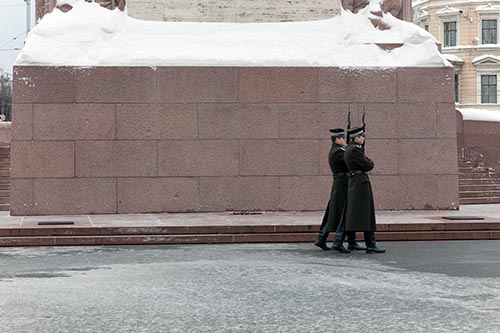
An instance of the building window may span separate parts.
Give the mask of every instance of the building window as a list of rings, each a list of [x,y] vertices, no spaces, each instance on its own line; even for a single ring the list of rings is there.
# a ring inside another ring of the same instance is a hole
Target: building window
[[[427,23],[424,27],[424,28],[428,33],[429,29],[429,25]]]
[[[495,20],[482,20],[482,44],[496,44],[497,42],[497,21]]]
[[[459,74],[455,74],[454,76],[455,86],[455,102],[459,103]]]
[[[456,46],[456,37],[457,31],[456,22],[445,22],[444,25],[444,46],[447,47],[451,47]]]
[[[481,75],[481,103],[496,103],[497,101],[497,79],[496,75]]]

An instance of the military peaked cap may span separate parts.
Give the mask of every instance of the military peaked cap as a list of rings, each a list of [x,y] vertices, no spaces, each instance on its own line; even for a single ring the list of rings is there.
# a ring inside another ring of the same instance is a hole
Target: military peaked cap
[[[346,135],[344,129],[340,128],[329,129],[331,137],[345,137]]]
[[[363,128],[359,127],[357,128],[353,128],[348,130],[347,132],[350,138],[353,138],[357,136],[366,136],[366,134]]]

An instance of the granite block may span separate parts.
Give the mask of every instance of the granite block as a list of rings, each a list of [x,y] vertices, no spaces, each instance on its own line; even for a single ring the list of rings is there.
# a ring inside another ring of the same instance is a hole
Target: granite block
[[[157,175],[157,142],[153,141],[81,141],[76,143],[76,175],[79,177],[122,177],[153,176]]]
[[[367,157],[371,159],[374,163],[374,169],[369,173],[373,174],[384,175],[397,174],[398,170],[399,160],[398,162],[399,154],[399,146],[397,140],[370,139],[368,138],[365,142],[365,153]]]
[[[346,104],[284,104],[279,106],[279,134],[280,138],[291,139],[297,138],[314,139],[324,139],[330,137],[329,128],[344,127],[346,122],[349,106]]]
[[[13,72],[13,86],[12,103],[74,103],[76,100],[75,75],[76,71],[73,67],[55,66],[15,66]]]
[[[280,177],[280,210],[286,210],[299,211],[324,210],[330,198],[330,193],[332,185],[332,177],[324,176],[305,176],[303,177]]]
[[[398,93],[397,90],[396,69],[363,69],[341,68],[319,68],[319,102],[396,102]]]
[[[200,139],[237,139],[278,138],[278,118],[279,106],[275,104],[230,104],[200,104],[199,109],[199,127],[198,131]]]
[[[106,140],[115,138],[115,106],[108,104],[42,104],[34,106],[33,115],[33,120],[34,140]]]
[[[399,138],[433,138],[437,137],[437,133],[440,129],[437,126],[436,108],[434,103],[398,103],[396,112],[398,119],[398,123],[397,127],[398,131],[397,136]],[[445,125],[450,126],[450,123]]]
[[[256,176],[273,175],[318,175],[319,171],[319,148],[317,140],[241,140],[240,175],[252,175]]]
[[[437,209],[447,210],[452,209],[454,210],[459,208],[459,189],[458,185],[459,183],[459,179],[458,175],[437,175]]]
[[[279,206],[279,181],[278,177],[200,177],[200,211],[216,211],[233,210],[240,211],[271,210],[277,210]]]
[[[461,113],[462,112],[456,111],[455,113],[456,117],[457,127],[457,133],[462,133],[463,135],[464,130],[463,117]]]
[[[11,178],[29,178],[52,177],[74,177],[74,142],[68,141],[52,141],[48,142],[22,141],[15,141],[11,143]]]
[[[402,197],[400,192],[401,188],[399,184],[400,176],[396,175],[370,175],[369,177],[372,188],[374,200],[375,210],[382,210],[403,209],[406,208],[402,206]]]
[[[32,140],[33,136],[33,105],[29,104],[12,104],[12,141],[28,140]]]
[[[83,68],[76,71],[75,81],[76,91],[76,101],[80,103],[91,102],[114,103],[139,102],[151,102],[156,101],[156,78],[155,70],[150,67],[93,67],[91,68]]]
[[[239,168],[239,148],[238,141],[234,140],[168,140],[159,142],[159,176],[233,176],[238,174]]]
[[[197,210],[198,194],[198,180],[195,178],[118,178],[118,213],[131,213],[154,212],[193,212]]]
[[[194,104],[125,104],[117,106],[117,138],[125,140],[176,139],[193,139],[197,137],[197,129],[198,123],[197,114],[198,106]]]
[[[34,212],[36,215],[59,214],[66,214],[70,215],[77,214],[97,214],[116,213],[116,179],[112,178],[74,178],[70,179],[34,179],[34,201],[35,205]]]
[[[465,120],[463,126],[464,134],[469,135],[496,135],[500,137],[500,122],[484,121],[479,121]]]
[[[401,198],[401,204],[400,209],[417,210],[430,210],[437,209],[438,204],[437,203],[438,198],[437,187],[437,176],[425,175],[405,175],[398,178],[400,188],[398,192]]]
[[[399,174],[457,174],[458,170],[457,151],[456,140],[452,139],[442,139],[438,141],[429,139],[409,139],[405,140],[399,140]]]
[[[239,88],[239,102],[298,102],[305,103],[318,101],[318,90],[317,69],[313,68],[289,67],[240,67]]]
[[[500,133],[498,134],[464,134],[464,143],[465,147],[487,148],[496,147],[500,147]]]
[[[437,138],[457,138],[457,132],[463,131],[461,120],[461,115],[459,118],[456,108],[455,103],[436,103],[436,118]]]
[[[396,103],[369,103],[367,104],[359,104],[351,107],[351,127],[357,127],[362,125],[362,113],[365,112],[365,118],[367,135],[367,139],[388,139],[399,138],[401,130],[399,127],[401,118],[399,117],[400,105]]]
[[[160,101],[165,102],[237,102],[238,98],[238,69],[229,67],[161,67],[157,69],[158,87],[158,96]]]
[[[11,186],[10,209],[10,213],[12,216],[27,215],[33,215],[33,179],[11,179],[10,182]]]
[[[453,68],[438,68],[434,67],[432,68],[417,67],[413,68],[397,68],[398,102],[433,102],[454,103],[454,77]]]

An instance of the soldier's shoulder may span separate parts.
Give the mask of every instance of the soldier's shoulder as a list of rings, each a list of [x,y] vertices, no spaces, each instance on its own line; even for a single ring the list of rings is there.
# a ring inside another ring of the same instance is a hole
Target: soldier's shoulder
[[[362,147],[361,145],[353,143],[352,143],[348,145],[347,148],[348,150],[361,149]]]

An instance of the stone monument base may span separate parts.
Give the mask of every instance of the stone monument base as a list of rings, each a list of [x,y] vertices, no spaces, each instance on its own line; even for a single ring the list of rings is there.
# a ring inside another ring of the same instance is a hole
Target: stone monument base
[[[361,114],[366,112],[367,132],[367,155],[374,160],[375,168],[370,174],[377,209],[456,209],[458,205],[457,140],[452,68],[409,68],[361,69],[290,67],[102,67],[87,68],[67,67],[19,66],[14,69],[12,156],[12,215],[79,214],[169,212],[312,210],[323,210],[326,206],[332,182],[327,156],[331,144],[328,128],[345,127],[348,111],[354,126],[361,125]]]

